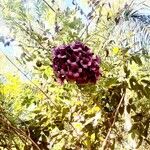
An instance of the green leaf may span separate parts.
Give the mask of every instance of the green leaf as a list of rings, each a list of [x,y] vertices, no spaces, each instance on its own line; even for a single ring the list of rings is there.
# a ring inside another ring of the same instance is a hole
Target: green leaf
[[[119,109],[119,113],[122,115],[123,115],[124,109],[124,107],[120,107]]]
[[[144,90],[146,94],[145,93],[145,97],[149,99],[150,97],[150,87],[146,86],[145,86]]]
[[[135,111],[136,111],[136,107],[133,103],[131,106],[130,104],[131,109]]]
[[[140,56],[136,55],[134,56],[131,57],[131,58],[134,62],[140,66],[142,66],[142,62],[140,58]]]
[[[126,67],[128,66],[124,66],[124,71],[126,74],[126,78],[128,78],[130,74],[130,70]]]
[[[150,86],[150,81],[148,80],[143,79],[143,80],[140,81],[147,84]]]
[[[45,41],[48,40],[48,37],[45,37],[41,40]]]
[[[127,107],[127,111],[130,115],[131,107],[129,104]]]
[[[44,79],[48,80],[48,76],[44,73],[43,75]]]
[[[47,139],[45,135],[42,135],[42,140],[43,142],[47,142]]]
[[[129,81],[130,83],[131,89],[135,90],[139,90],[138,89],[137,85],[138,83],[135,77],[133,76],[132,76]]]
[[[117,83],[117,78],[107,78],[107,80],[105,82],[105,86],[107,86],[108,87]]]
[[[130,98],[129,101],[130,106],[133,102],[133,98]]]

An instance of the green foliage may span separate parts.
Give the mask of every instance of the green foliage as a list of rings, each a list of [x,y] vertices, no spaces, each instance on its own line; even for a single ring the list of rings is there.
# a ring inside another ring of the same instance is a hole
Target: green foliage
[[[8,78],[6,83],[2,84],[1,89],[1,93],[3,96],[1,100],[2,106],[5,110],[9,120],[17,129],[21,129],[27,140],[25,140],[15,135],[15,131],[10,128],[15,138],[16,144],[15,149],[19,144],[26,149],[39,149],[44,150],[48,149],[57,150],[74,150],[78,149],[97,150],[101,148],[106,149],[126,149],[126,140],[129,146],[128,136],[131,134],[132,140],[136,140],[137,148],[144,146],[149,148],[149,119],[150,101],[149,58],[145,55],[137,53],[131,53],[129,48],[118,47],[106,39],[111,33],[115,24],[116,13],[111,15],[111,7],[106,11],[103,1],[96,5],[92,4],[94,11],[90,12],[91,17],[87,21],[91,23],[86,24],[81,18],[82,14],[76,3],[74,9],[68,9],[63,10],[59,9],[57,3],[47,5],[44,1],[35,1],[35,9],[36,14],[31,15],[20,1],[16,1],[10,4],[10,0],[2,1],[4,5],[2,10],[4,18],[12,29],[20,46],[23,50],[20,60],[25,65],[31,64],[32,70],[33,81],[40,88],[34,87],[34,85],[27,83],[23,83],[14,77]],[[64,86],[57,83],[53,72],[51,58],[51,48],[62,43],[69,43],[76,40],[80,40],[86,43],[93,51],[101,56],[102,60],[102,76],[96,85],[78,85],[65,82]],[[124,112],[131,116],[132,128],[125,132],[124,123],[127,119]],[[11,145],[12,138],[7,135],[8,145]],[[107,140],[105,141],[110,129],[111,131]],[[96,28],[90,29],[92,23]],[[45,26],[47,22],[49,29]],[[5,132],[1,130],[0,134]],[[8,116],[10,113],[13,117]],[[109,14],[110,17],[104,14]],[[99,17],[93,17],[97,15]],[[1,128],[5,126],[3,124]]]

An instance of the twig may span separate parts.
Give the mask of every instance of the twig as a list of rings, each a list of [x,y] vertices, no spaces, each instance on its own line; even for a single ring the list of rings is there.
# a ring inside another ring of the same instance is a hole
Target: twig
[[[51,7],[53,6],[49,6],[51,5],[45,0],[42,1],[52,10],[52,11],[56,13],[56,11]]]
[[[8,128],[11,128],[14,133],[18,135],[18,136],[22,141],[22,137],[24,141],[25,139],[27,142],[27,138],[37,149],[38,150],[40,150],[39,146],[28,136],[21,130],[16,127],[14,127],[7,117],[3,114],[3,116],[6,120],[0,118],[2,121],[4,123],[10,127]]]
[[[107,141],[110,135],[112,129],[115,124],[116,118],[120,107],[124,99],[126,92],[127,91],[125,91],[121,98],[121,99],[117,107],[115,112],[114,117],[113,123],[112,123],[110,128],[109,129],[105,139],[104,140],[103,145],[102,143],[102,148],[100,149],[104,150],[107,143]]]

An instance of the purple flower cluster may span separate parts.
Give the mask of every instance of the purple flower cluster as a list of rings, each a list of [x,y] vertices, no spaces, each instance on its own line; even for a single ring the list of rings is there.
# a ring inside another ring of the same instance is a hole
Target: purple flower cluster
[[[62,84],[64,81],[65,80],[70,81],[74,81],[79,84],[94,83],[98,80],[99,76],[101,76],[101,72],[99,66],[100,62],[100,58],[99,57],[94,55],[91,51],[91,49],[82,43],[78,41],[77,41],[67,45],[62,45],[54,48],[53,51],[53,68],[57,78]]]

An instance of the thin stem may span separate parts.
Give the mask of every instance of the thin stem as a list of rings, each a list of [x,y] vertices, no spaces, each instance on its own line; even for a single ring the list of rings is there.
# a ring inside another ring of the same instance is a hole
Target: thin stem
[[[52,10],[52,11],[56,13],[56,11],[51,7],[53,6],[49,6],[51,5],[45,0],[42,1]]]
[[[110,135],[112,129],[115,124],[118,112],[119,112],[119,109],[124,99],[126,92],[127,91],[125,91],[121,98],[121,99],[117,107],[114,115],[114,119],[113,122],[110,127],[106,136],[102,145],[102,148],[100,149],[104,150],[107,143],[107,141]]]
[[[2,122],[6,124],[9,128],[10,130],[11,128],[13,132],[17,135],[18,135],[18,137],[22,140],[28,141],[27,140],[27,139],[38,149],[36,150],[40,150],[39,146],[28,136],[20,129],[18,129],[18,128],[13,126],[12,124],[6,116],[6,115],[3,114],[4,119],[2,118],[0,118],[1,121],[2,119]]]

